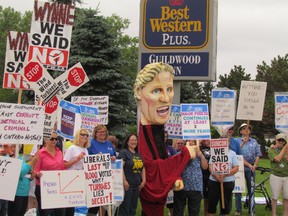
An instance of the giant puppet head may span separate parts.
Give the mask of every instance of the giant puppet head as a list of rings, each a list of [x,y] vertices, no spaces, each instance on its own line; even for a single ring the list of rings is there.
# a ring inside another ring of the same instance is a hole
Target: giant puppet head
[[[174,94],[173,87],[173,74],[174,70],[169,64],[161,63],[152,63],[145,66],[138,74],[135,81],[134,88],[134,96],[137,102],[137,104],[141,113],[141,118],[140,120],[142,125],[164,125],[168,121],[170,114],[170,110],[172,103]]]

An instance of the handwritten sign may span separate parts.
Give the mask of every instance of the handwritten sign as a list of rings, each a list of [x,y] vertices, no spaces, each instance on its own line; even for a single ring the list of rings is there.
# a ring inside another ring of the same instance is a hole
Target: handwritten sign
[[[229,154],[229,150],[228,145],[229,147],[228,139],[224,138],[226,139],[211,139],[210,143],[211,155],[211,156],[210,160],[212,169],[212,174],[229,174],[230,172],[229,161],[228,163],[229,158],[228,156]]]
[[[7,37],[6,50],[5,61],[3,81],[3,88],[19,89],[23,89],[27,90],[31,88],[30,87],[26,81],[24,81],[20,73],[19,72],[24,66],[24,65],[27,61],[27,55],[29,43],[29,33],[23,32],[21,32],[9,31]]]
[[[73,103],[78,105],[82,105],[91,106],[97,108],[99,117],[99,121],[98,124],[102,124],[107,125],[108,123],[108,115],[109,97],[107,96],[72,96],[71,99],[71,103]]]
[[[209,116],[208,105],[206,104],[181,104],[181,113],[182,131],[183,139],[195,139],[193,140],[202,139],[209,139],[211,138],[210,131]]]
[[[0,183],[1,187],[0,194],[0,199],[12,201],[14,201],[15,196],[21,169],[22,164],[22,160],[17,159],[8,157],[4,157],[0,156]]]
[[[85,196],[85,179],[83,170],[67,170],[63,171],[42,171],[43,175],[40,179],[41,191],[42,207],[43,209],[56,208],[67,207],[84,206],[86,205]]]
[[[20,104],[0,103],[0,143],[11,144],[21,144],[25,143],[41,145],[42,143],[43,135],[44,113],[44,107],[40,106]]]
[[[84,167],[86,183],[86,193],[87,207],[93,207],[97,206],[110,205],[114,203],[113,188],[113,182],[111,166],[111,161],[110,154],[98,154],[94,155],[84,156]]]
[[[74,17],[75,5],[69,4],[44,2],[35,0],[34,3],[34,10],[32,16],[31,28],[30,33],[31,35],[29,44],[28,61],[34,58],[37,58],[45,68],[52,70],[63,71],[67,70],[68,63],[72,29],[74,22]]]
[[[235,184],[234,188],[233,193],[245,193],[246,191],[246,186],[244,170],[244,164],[243,155],[237,155],[237,159],[239,164],[239,168],[237,173],[234,174],[235,178]]]
[[[237,119],[261,121],[262,120],[264,104],[265,100],[266,90],[267,84],[266,82],[246,81],[241,81],[240,95],[239,98],[237,113]]]
[[[62,136],[68,139],[73,140],[74,138],[74,134],[76,130],[80,129],[81,125],[81,120],[80,107],[67,101],[63,100],[61,100],[59,105],[59,109],[57,118],[58,120],[57,129],[57,133]]]
[[[81,115],[82,125],[81,127],[85,129],[89,132],[90,137],[92,137],[92,134],[95,126],[98,124],[99,120],[98,109],[94,107],[82,105],[80,105],[80,109]]]
[[[168,133],[168,138],[171,139],[182,139],[182,132],[181,115],[181,109],[180,105],[172,105],[171,107],[171,111],[170,116],[168,121],[165,125],[165,131],[169,132]]]
[[[280,93],[275,92],[275,128],[281,133],[288,133],[288,93]]]

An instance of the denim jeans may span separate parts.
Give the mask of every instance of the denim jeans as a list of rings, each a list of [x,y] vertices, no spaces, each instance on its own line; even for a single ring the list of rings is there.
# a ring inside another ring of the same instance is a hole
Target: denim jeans
[[[246,181],[247,188],[248,192],[248,208],[250,212],[251,201],[250,203],[250,198],[249,198],[251,195],[251,178],[252,174],[251,170],[249,170],[245,168],[245,172],[244,173]],[[235,201],[236,211],[241,213],[242,211],[242,205],[241,201],[242,195],[241,193],[235,193]],[[254,179],[254,184],[255,182],[255,172],[253,173]],[[255,199],[254,202],[255,204]]]

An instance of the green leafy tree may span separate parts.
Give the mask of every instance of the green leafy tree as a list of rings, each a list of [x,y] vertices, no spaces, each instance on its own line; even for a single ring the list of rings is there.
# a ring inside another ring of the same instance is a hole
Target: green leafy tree
[[[202,100],[203,102],[203,91],[202,86],[198,83],[200,82],[194,81],[190,81],[188,82],[182,82],[181,85],[181,94],[180,103],[200,103]]]
[[[128,125],[136,124],[136,113],[132,104],[131,97],[132,91],[131,80],[127,77],[122,75],[119,69],[121,64],[120,59],[120,47],[114,45],[117,44],[117,35],[110,34],[110,21],[99,15],[97,10],[87,9],[78,9],[73,31],[71,44],[70,65],[71,66],[80,61],[82,65],[89,77],[90,81],[73,94],[76,95],[96,95],[100,96],[105,95],[109,95],[109,124],[108,126],[111,133],[120,137],[120,138],[126,136]]]

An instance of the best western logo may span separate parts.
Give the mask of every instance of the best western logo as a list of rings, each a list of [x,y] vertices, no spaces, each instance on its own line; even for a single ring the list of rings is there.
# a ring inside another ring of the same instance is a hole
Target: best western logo
[[[146,0],[146,4],[144,4],[144,14],[143,19],[144,19],[143,43],[145,47],[152,49],[157,48],[164,49],[183,48],[187,49],[196,48],[202,48],[206,45],[208,38],[208,32],[207,28],[209,27],[208,21],[208,0],[197,1],[195,0]]]

